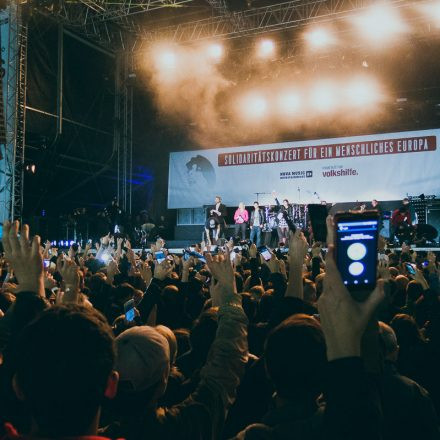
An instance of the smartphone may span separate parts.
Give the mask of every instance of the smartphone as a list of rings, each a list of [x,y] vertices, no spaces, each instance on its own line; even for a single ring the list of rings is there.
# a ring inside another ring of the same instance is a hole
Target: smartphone
[[[270,251],[269,250],[266,246],[261,246],[258,248],[258,252],[262,255],[266,262],[270,260],[272,256]]]
[[[426,267],[424,268],[428,267],[429,263],[429,261],[423,261],[422,265],[424,266],[422,267]]]
[[[414,265],[410,263],[405,263],[405,266],[407,270],[410,275],[416,275],[415,265]]]
[[[378,232],[379,219],[377,211],[365,211],[352,213],[347,212],[337,213],[334,218],[336,243],[335,244],[336,262],[342,278],[343,282],[351,292],[360,291],[366,292],[365,294],[353,295],[358,300],[366,299],[366,294],[376,286],[377,272],[377,254]]]
[[[326,243],[327,237],[327,232],[326,219],[328,214],[328,210],[326,205],[316,204],[309,204],[307,207],[313,233],[314,241]]]
[[[125,303],[124,302],[124,307],[125,319],[127,322],[131,322],[134,320],[135,316],[135,309],[134,311],[135,306],[134,299],[130,299],[130,300]]]
[[[165,254],[161,251],[157,251],[159,252],[155,252],[155,256],[158,263],[161,264],[166,258]]]
[[[44,259],[44,268],[46,269],[50,267],[50,259]]]
[[[188,254],[196,258],[201,261],[201,262],[206,263],[206,260],[204,256],[200,253],[195,251],[192,251]]]

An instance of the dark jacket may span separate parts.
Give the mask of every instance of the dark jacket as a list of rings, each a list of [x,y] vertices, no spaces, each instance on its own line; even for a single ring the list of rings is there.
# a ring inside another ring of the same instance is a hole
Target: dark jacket
[[[410,379],[399,374],[394,364],[387,362],[385,365],[384,372],[381,378],[382,404],[384,419],[384,440],[411,440],[422,437],[427,440],[432,439],[439,439],[440,435],[438,425],[438,419],[431,400],[427,391],[417,383]]]
[[[218,211],[220,212],[220,215],[213,213],[213,216],[215,216],[221,225],[224,225],[226,222],[227,209],[225,205],[221,203],[220,203]],[[216,205],[214,205],[211,207],[209,213],[213,208],[214,210],[216,209]]]
[[[377,387],[369,380],[363,369],[361,358],[346,358],[333,361],[328,364],[327,379],[325,389],[325,406],[306,407],[298,405],[289,405],[269,411],[263,418],[262,423],[251,425],[235,437],[236,440],[322,440],[333,439],[343,440],[347,439],[366,440],[381,439],[381,414],[379,397]]]
[[[260,207],[259,212],[260,226],[262,227],[264,223],[264,217],[262,209]],[[253,227],[253,225],[255,217],[255,209],[251,211],[250,220],[250,227]]]

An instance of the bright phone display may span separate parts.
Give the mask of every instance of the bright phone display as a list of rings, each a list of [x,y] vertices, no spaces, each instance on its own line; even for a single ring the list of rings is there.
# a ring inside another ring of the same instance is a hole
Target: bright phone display
[[[336,214],[335,218],[336,236],[336,259],[337,265],[344,283],[350,290],[372,289],[376,286],[377,270],[377,251],[378,229],[378,217],[376,212],[366,212],[360,213],[346,213]]]
[[[135,304],[133,299],[131,299],[124,304],[125,319],[127,322],[131,322],[134,320],[135,316],[135,309],[134,311]]]
[[[166,258],[165,254],[163,253],[165,252],[159,251],[157,252],[155,252],[155,256],[158,263],[161,264]]]

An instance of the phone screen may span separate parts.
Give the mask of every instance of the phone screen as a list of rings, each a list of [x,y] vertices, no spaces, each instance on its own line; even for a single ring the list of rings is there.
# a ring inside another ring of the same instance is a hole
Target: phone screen
[[[327,231],[326,220],[328,213],[326,205],[310,204],[308,206],[308,211],[312,228],[314,241],[322,242],[325,243],[327,239]]]
[[[50,266],[50,260],[48,259],[44,259],[44,268],[49,268]]]
[[[265,261],[269,261],[271,258],[271,254],[269,250],[264,246],[262,246],[258,248],[259,253],[262,255],[265,260]]]
[[[135,309],[134,311],[135,304],[133,299],[131,299],[124,304],[125,319],[127,322],[131,322],[134,320],[135,316]]]
[[[349,214],[346,218],[343,214],[335,216],[336,228],[336,257],[337,265],[343,281],[347,288],[353,290],[372,289],[376,286],[377,258],[378,220],[374,213],[362,213],[358,214]]]
[[[413,265],[414,264],[408,263],[405,264],[407,270],[410,275],[415,275],[416,273],[416,271]]]
[[[204,256],[200,253],[195,251],[191,251],[190,254],[192,256],[196,258],[201,261],[201,262],[206,263],[206,260]]]
[[[161,251],[157,251],[159,252],[155,252],[155,256],[157,261],[159,264],[163,262],[166,258],[165,254]]]

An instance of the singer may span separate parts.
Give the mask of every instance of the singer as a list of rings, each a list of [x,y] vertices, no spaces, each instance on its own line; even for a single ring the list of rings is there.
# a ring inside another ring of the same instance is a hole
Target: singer
[[[245,240],[246,236],[246,223],[248,222],[249,218],[248,212],[245,208],[244,202],[240,202],[238,207],[234,215],[235,226],[234,233],[234,237],[238,237],[240,232],[241,238],[243,240]]]

